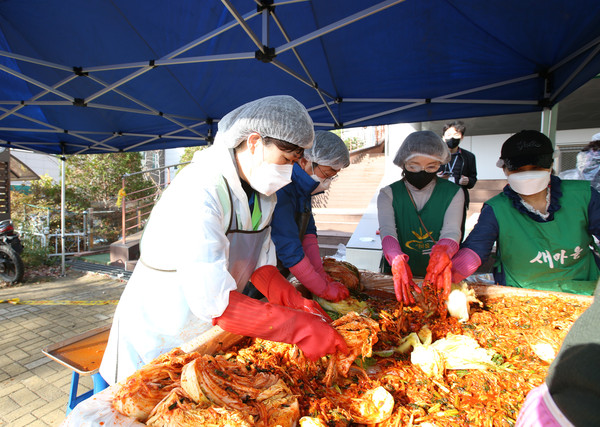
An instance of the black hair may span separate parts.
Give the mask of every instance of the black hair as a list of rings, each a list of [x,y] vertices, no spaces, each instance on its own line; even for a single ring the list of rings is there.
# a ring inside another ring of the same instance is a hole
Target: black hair
[[[466,127],[463,121],[457,120],[458,121],[453,121],[445,124],[442,133],[444,133],[449,129],[453,127],[457,131],[463,136],[465,135],[466,131]]]
[[[303,157],[304,152],[304,148],[286,141],[267,136],[263,138],[265,145],[273,144],[279,149],[284,152],[291,153],[296,153],[299,157]]]

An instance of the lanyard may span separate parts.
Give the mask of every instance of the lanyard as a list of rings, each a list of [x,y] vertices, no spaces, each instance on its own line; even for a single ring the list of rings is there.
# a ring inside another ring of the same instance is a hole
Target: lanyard
[[[448,171],[451,175],[453,172],[453,170],[457,160],[459,153],[457,153],[454,159],[454,162],[453,162],[451,167],[450,167]]]
[[[254,202],[253,205],[252,215],[251,215],[253,230],[255,231],[257,230],[261,220],[262,214],[261,212],[259,199],[256,192],[254,192],[253,195]]]

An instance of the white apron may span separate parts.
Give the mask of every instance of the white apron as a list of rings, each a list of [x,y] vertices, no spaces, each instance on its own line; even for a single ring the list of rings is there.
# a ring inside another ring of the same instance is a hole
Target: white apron
[[[201,290],[192,293],[178,285],[180,281],[177,270],[166,269],[164,265],[156,266],[161,261],[151,262],[144,260],[143,253],[124,291],[116,311],[107,346],[100,369],[101,376],[111,385],[124,379],[159,355],[171,349],[191,340],[212,327],[211,317],[217,317],[220,313],[209,312],[203,319],[191,312],[189,298],[200,298]],[[252,274],[259,264],[259,258],[265,247],[265,239],[270,240],[270,227],[261,221],[262,228],[256,231],[241,230],[238,226],[238,213],[230,209],[229,226],[223,237],[229,242],[227,264],[222,266],[230,273],[226,276],[234,279],[237,290],[242,292]],[[225,179],[230,206],[232,206],[233,191]],[[232,290],[219,282],[214,285],[224,289],[228,301],[228,293]],[[271,212],[269,203],[263,214],[270,221]],[[210,277],[199,277],[198,282],[210,283]],[[210,265],[214,272],[220,266]],[[215,277],[216,282],[224,277]]]

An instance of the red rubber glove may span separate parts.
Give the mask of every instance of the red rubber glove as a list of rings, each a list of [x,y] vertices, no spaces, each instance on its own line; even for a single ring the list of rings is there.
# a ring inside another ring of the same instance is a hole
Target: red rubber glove
[[[439,242],[433,246],[429,262],[427,268],[427,272],[424,280],[435,285],[437,289],[442,291],[441,299],[446,299],[451,291],[451,285],[452,281],[451,268],[452,265],[449,254],[451,250],[447,245],[439,244]]]
[[[349,297],[349,290],[342,284],[338,282],[324,280],[316,271],[306,255],[299,263],[289,268],[290,272],[308,289],[314,294],[329,301],[337,302]]]
[[[445,246],[445,250],[448,255],[450,259],[457,253],[459,249],[459,243],[449,238],[439,239],[438,242],[433,246]],[[440,250],[442,249],[441,247]]]
[[[466,248],[461,248],[452,259],[452,283],[458,283],[475,272],[481,264],[481,259],[473,250]]]
[[[302,241],[302,246],[305,254],[314,268],[317,273],[327,282],[331,281],[331,279],[326,273],[323,267],[322,261],[318,244],[318,240],[316,234],[306,234]]]
[[[415,304],[415,300],[411,292],[412,289],[420,293],[421,291],[419,287],[414,283],[412,273],[408,264],[408,256],[405,254],[401,254],[396,256],[392,263],[392,270],[395,294],[398,301],[402,302],[406,305]]]
[[[257,269],[252,275],[250,280],[257,289],[266,297],[269,302],[304,311],[321,316],[328,322],[333,321],[316,301],[310,300],[303,297],[281,274],[276,267],[268,264]]]
[[[213,319],[213,325],[218,325],[226,331],[241,335],[298,345],[308,359],[315,361],[327,354],[348,353],[348,347],[342,336],[332,327],[319,316],[302,311],[270,303],[265,303],[246,296],[236,291],[231,291],[229,297],[229,304],[221,316]]]

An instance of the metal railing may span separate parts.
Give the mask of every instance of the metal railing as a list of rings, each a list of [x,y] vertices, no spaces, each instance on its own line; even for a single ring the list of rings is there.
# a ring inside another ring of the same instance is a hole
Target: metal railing
[[[76,232],[74,233],[65,233],[64,235],[66,243],[65,247],[76,247],[77,251],[70,251],[64,252],[64,255],[73,255],[82,252],[87,245],[88,237],[85,232]],[[59,256],[63,255],[63,251],[58,248],[63,234],[59,233],[29,233],[30,236],[39,238],[42,247],[48,247],[53,240],[54,253],[48,253],[49,257]],[[70,243],[71,238],[75,243]]]
[[[154,205],[171,182],[172,178],[172,174],[171,170],[191,162],[184,162],[173,165],[161,167],[123,175],[122,180],[121,206],[122,228],[121,236],[122,243],[126,243],[127,237],[138,232],[142,231]],[[163,171],[167,174],[163,183],[153,183],[147,187],[129,192],[127,192],[127,179],[133,176],[156,171]]]
[[[91,251],[108,243],[107,236],[101,230],[108,216],[113,215],[119,211],[109,210],[98,210],[91,208],[80,213],[74,212],[67,212],[69,219],[68,232],[65,232],[65,255],[71,255],[86,251]],[[62,255],[59,242],[62,236],[60,227],[55,227],[59,213],[57,209],[47,207],[24,204],[25,211],[23,215],[24,219],[18,223],[17,231],[25,238],[29,237],[39,242],[39,247],[53,249],[53,253],[48,253],[48,256],[58,256]]]

